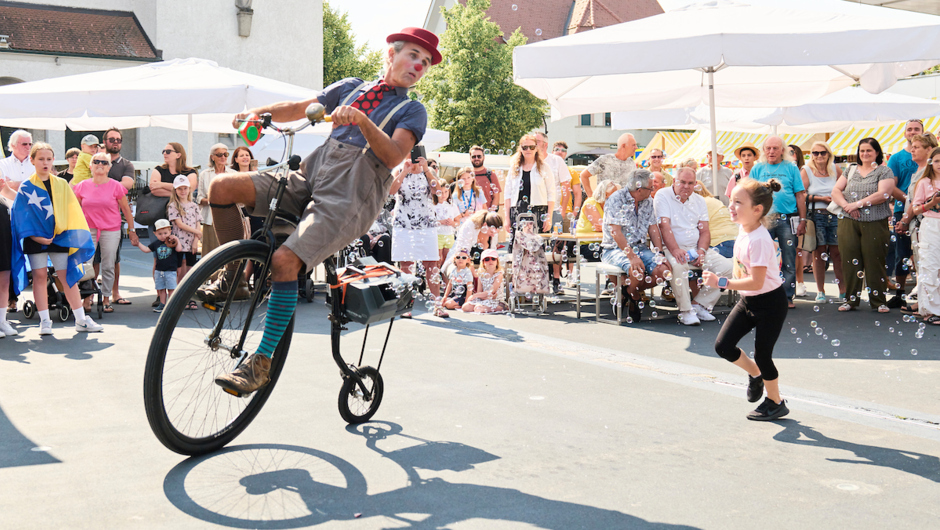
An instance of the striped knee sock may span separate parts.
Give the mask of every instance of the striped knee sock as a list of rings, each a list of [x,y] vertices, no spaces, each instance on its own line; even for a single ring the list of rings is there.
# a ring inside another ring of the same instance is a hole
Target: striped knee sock
[[[274,282],[272,286],[272,292],[268,301],[268,310],[265,325],[261,342],[256,353],[271,358],[276,347],[283,335],[296,307],[298,295],[298,283],[296,279],[290,281]]]

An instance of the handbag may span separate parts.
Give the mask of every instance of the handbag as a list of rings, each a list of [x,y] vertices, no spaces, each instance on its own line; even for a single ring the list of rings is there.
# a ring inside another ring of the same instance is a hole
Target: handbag
[[[827,211],[841,218],[842,217],[847,215],[844,209],[840,206],[833,200],[832,200],[827,207]],[[854,173],[857,167],[857,164],[852,164],[847,171],[846,180],[848,181]]]
[[[140,195],[137,200],[134,221],[138,224],[146,226],[151,226],[158,220],[166,217],[167,208],[169,201],[169,197],[158,197],[152,194],[148,188],[147,192]]]
[[[811,206],[809,196],[807,196],[806,204],[807,212],[809,212],[806,220],[805,233],[802,239],[800,247],[803,251],[810,252],[815,251],[817,244],[815,221],[814,222],[815,210],[810,209]]]

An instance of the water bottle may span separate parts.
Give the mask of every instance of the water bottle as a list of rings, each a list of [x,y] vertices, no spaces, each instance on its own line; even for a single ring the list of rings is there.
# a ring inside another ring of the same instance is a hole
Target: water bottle
[[[688,262],[690,262],[690,263],[694,261],[698,258],[698,254],[696,250],[692,249],[693,250],[688,250],[687,253]]]

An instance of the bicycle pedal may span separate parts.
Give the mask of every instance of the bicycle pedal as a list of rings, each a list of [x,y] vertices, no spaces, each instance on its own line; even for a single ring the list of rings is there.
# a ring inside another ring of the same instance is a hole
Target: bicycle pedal
[[[220,312],[221,310],[221,306],[219,305],[213,304],[206,302],[202,302],[202,306],[207,309],[214,312]]]
[[[245,396],[245,394],[242,394],[234,390],[227,388],[223,387],[222,390],[227,393],[235,397],[236,397],[240,398]]]

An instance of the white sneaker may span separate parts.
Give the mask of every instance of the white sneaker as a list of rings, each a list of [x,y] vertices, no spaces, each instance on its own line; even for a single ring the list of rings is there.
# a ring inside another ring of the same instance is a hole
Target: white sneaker
[[[706,308],[699,304],[693,303],[692,305],[693,311],[695,315],[699,320],[704,322],[708,322],[716,320],[716,317],[709,312]]]
[[[14,336],[18,335],[18,331],[7,321],[2,321],[0,324],[0,335],[7,336]]]
[[[693,309],[688,311],[678,313],[678,318],[680,322],[684,325],[689,326],[695,326],[700,325],[700,321]]]
[[[795,291],[795,296],[800,297],[802,297],[806,296],[806,287],[804,283],[797,283]]]
[[[79,332],[99,332],[103,331],[103,326],[94,322],[90,316],[86,316],[83,323],[76,322],[75,329]]]
[[[40,325],[40,335],[50,335],[53,333],[52,328],[52,320],[41,320]]]

